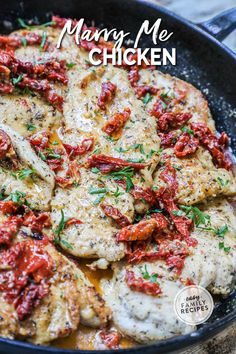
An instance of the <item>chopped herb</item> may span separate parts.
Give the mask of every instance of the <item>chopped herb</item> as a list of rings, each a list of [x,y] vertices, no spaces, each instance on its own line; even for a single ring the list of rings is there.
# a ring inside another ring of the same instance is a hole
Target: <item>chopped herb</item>
[[[223,226],[219,228],[207,227],[206,228],[202,227],[197,227],[200,229],[205,231],[209,231],[213,232],[216,236],[223,238],[224,238],[225,235],[229,230],[228,226],[226,224],[224,225]]]
[[[98,196],[93,203],[94,205],[98,205],[102,200],[105,196],[105,193],[101,194],[103,193],[99,194]]]
[[[124,168],[118,171],[111,172],[107,175],[108,177],[110,176],[114,177],[115,180],[125,180],[126,182],[126,192],[128,192],[135,187],[134,186],[134,185],[131,178],[134,176],[134,168],[127,166],[129,167],[124,167]]]
[[[55,145],[53,146],[58,145],[59,145],[58,141],[55,141],[55,140],[51,142],[51,145]]]
[[[144,105],[146,106],[153,98],[152,94],[151,96],[150,93],[148,93],[144,96],[143,101]]]
[[[184,214],[184,212],[180,210],[176,210],[172,211],[172,214],[175,216],[183,216]]]
[[[57,153],[54,153],[56,152],[52,149],[47,149],[49,153],[47,156],[48,158],[55,159],[60,159],[61,157],[61,155]]]
[[[21,41],[23,46],[26,47],[27,45],[27,41],[25,37],[21,37]]]
[[[144,154],[145,153],[144,150],[143,144],[135,144],[131,147],[136,150],[139,149],[140,153]]]
[[[20,28],[24,28],[29,30],[37,28],[42,28],[50,26],[55,25],[55,22],[54,21],[50,21],[40,25],[32,25],[26,24],[26,23],[23,19],[19,18],[17,20],[19,24],[22,27]]]
[[[108,189],[106,188],[98,188],[90,187],[89,190],[89,194],[103,194],[108,192]]]
[[[69,63],[66,63],[66,67],[69,69],[73,68],[75,65],[75,63],[71,63],[73,62]]]
[[[101,152],[101,148],[99,147],[95,149],[92,154],[99,154]]]
[[[147,268],[146,264],[144,267],[144,271],[141,272],[143,278],[150,281],[150,282],[155,283],[159,283],[157,282],[158,274],[152,274],[150,275],[147,269]]]
[[[111,193],[115,198],[118,198],[119,196],[124,194],[122,191],[121,193],[119,189],[117,185],[116,189],[117,190],[113,192],[112,190]]]
[[[215,232],[218,237],[222,237],[222,239],[229,230],[228,225],[224,224],[226,225],[224,225],[221,227],[217,229],[216,230]]]
[[[42,160],[45,161],[46,161],[46,157],[41,150],[40,152],[39,150],[39,155]]]
[[[60,243],[68,249],[71,249],[72,251],[73,248],[71,244],[65,240],[61,240]]]
[[[229,180],[224,181],[222,178],[218,177],[217,176],[217,180],[222,187],[223,187],[227,185],[228,185],[229,181]]]
[[[62,231],[64,230],[67,219],[66,221],[65,217],[64,212],[65,211],[61,210],[61,218],[58,226],[55,230],[54,233],[56,234],[57,238],[55,240],[56,244],[57,243],[59,242],[59,238]]]
[[[147,158],[151,158],[153,155],[154,154],[156,153],[159,154],[165,149],[162,148],[158,150],[155,150],[151,149],[150,151],[146,156]]]
[[[142,163],[146,161],[142,158],[138,158],[140,159],[128,159],[127,161],[134,163]]]
[[[160,94],[161,99],[165,101],[166,103],[166,101],[169,102],[171,98],[169,95],[169,92],[164,92]]]
[[[26,125],[28,131],[34,131],[36,128],[36,126],[32,124],[28,123]]]
[[[162,210],[160,209],[151,209],[147,211],[146,214],[147,215],[149,215],[153,213],[162,213]]]
[[[20,18],[17,19],[17,20],[19,24],[21,27],[21,28],[30,29],[30,26],[26,24],[24,20]]]
[[[111,142],[114,142],[118,140],[116,139],[115,139],[110,136],[105,136],[105,139]]]
[[[23,78],[23,75],[22,74],[17,77],[18,78],[13,78],[12,81],[13,85],[17,85]]]
[[[196,225],[197,227],[201,224],[207,225],[206,224],[207,222],[208,224],[210,220],[210,216],[204,213],[198,208],[197,207],[180,205],[180,208],[185,211],[187,217],[193,221]]]
[[[10,194],[5,200],[10,200],[14,202],[14,203],[18,203],[22,205],[23,204],[29,205],[26,199],[25,200],[26,194],[23,192],[21,192],[16,190],[15,192],[11,193]]]
[[[40,47],[41,48],[43,49],[46,43],[47,39],[47,33],[45,32],[43,32],[42,38],[41,42]]]
[[[34,173],[35,175],[36,170],[34,169],[23,169],[17,172],[18,179],[19,178],[21,180],[25,179],[26,178],[31,177]]]
[[[125,149],[124,149],[121,147],[113,149],[120,153],[124,153],[129,151],[130,149],[131,148]]]
[[[159,189],[160,188],[156,186],[152,186],[151,189],[153,191],[155,191]]]
[[[92,169],[91,167],[91,172],[98,174],[100,171],[97,167],[93,167]]]
[[[229,251],[230,253],[231,247],[226,247],[224,244],[224,242],[219,242],[219,249],[223,249],[224,251],[228,253]]]
[[[189,129],[187,126],[183,126],[181,129],[182,132],[185,132],[191,135],[195,134],[194,133],[193,130]]]

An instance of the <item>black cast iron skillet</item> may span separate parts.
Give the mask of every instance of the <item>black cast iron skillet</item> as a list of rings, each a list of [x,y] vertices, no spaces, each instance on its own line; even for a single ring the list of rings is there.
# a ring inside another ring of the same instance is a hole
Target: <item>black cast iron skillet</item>
[[[190,82],[203,91],[208,100],[212,112],[219,130],[225,130],[231,138],[231,146],[234,153],[236,153],[236,55],[218,41],[224,39],[236,26],[236,8],[225,12],[211,20],[197,26],[164,9],[140,0],[27,0],[1,0],[0,25],[0,31],[6,33],[17,28],[17,18],[31,19],[35,17],[35,21],[46,22],[52,13],[67,17],[78,18],[83,17],[89,20],[95,20],[96,25],[103,25],[109,28],[116,27],[132,33],[134,39],[140,26],[145,19],[149,19],[151,23],[161,16],[163,20],[163,25],[174,34],[166,47],[177,47],[177,66],[162,67],[161,70],[169,73]],[[117,353],[136,354],[146,353],[147,354],[176,352],[204,341],[236,321],[236,292],[226,299],[221,301],[216,307],[210,321],[193,333],[161,341],[154,344],[130,349],[117,351]],[[71,354],[76,352],[72,350],[66,350],[50,347],[42,347],[23,342],[0,339],[0,354],[39,354],[46,353]],[[142,41],[142,47],[153,47],[152,41],[145,36]],[[110,353],[113,351],[75,351],[79,353]]]

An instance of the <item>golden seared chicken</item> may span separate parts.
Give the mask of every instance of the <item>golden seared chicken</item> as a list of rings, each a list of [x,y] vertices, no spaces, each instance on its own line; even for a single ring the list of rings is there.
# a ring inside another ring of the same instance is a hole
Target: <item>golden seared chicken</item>
[[[45,344],[57,338],[66,336],[77,329],[79,323],[94,327],[102,327],[106,324],[110,314],[103,301],[89,281],[75,263],[59,253],[42,232],[42,228],[45,222],[45,213],[36,216],[26,207],[24,215],[17,214],[22,207],[11,201],[3,201],[0,206],[3,213],[14,210],[14,216],[7,217],[1,214],[1,229],[0,244],[6,244],[10,247],[1,251],[0,272],[0,290],[1,304],[0,313],[1,317],[0,336],[11,338],[23,338],[38,344]],[[9,239],[4,238],[2,232],[3,228],[8,226]]]
[[[141,261],[134,262],[135,256],[134,251],[131,264],[121,262],[113,265],[114,273],[112,280],[102,282],[105,298],[112,311],[114,324],[122,333],[129,336],[139,342],[144,343],[185,333],[195,328],[185,325],[177,319],[173,309],[173,300],[178,291],[186,284],[198,284],[215,294],[227,295],[232,290],[236,268],[235,258],[236,254],[236,218],[229,203],[222,201],[214,201],[207,206],[197,210],[202,222],[194,228],[191,237],[197,241],[188,245],[185,241],[171,241],[167,243],[165,239],[158,246],[154,243],[143,252],[144,260],[149,255],[151,262]],[[185,211],[190,216],[196,209]],[[137,255],[138,258],[142,253],[142,247]],[[154,260],[159,258],[164,260]]]
[[[233,208],[227,201],[217,199],[207,203],[201,209],[205,218],[205,224],[199,224],[199,226],[195,228],[191,236],[196,239],[198,243],[196,247],[192,250],[192,254],[186,258],[182,276],[185,278],[190,278],[193,282],[206,288],[214,294],[228,295],[232,290],[234,286],[236,267],[236,217]]]
[[[2,194],[9,195],[17,191],[26,195],[32,207],[39,210],[48,210],[54,187],[54,174],[45,162],[38,157],[27,140],[20,135],[9,126],[4,124],[0,124],[1,153],[0,160],[0,181]]]
[[[204,98],[202,93],[191,84],[172,76],[168,74],[165,74],[157,70],[147,70],[143,69],[139,71],[140,75],[139,85],[151,86],[157,88],[157,92],[153,93],[152,98],[147,99],[147,103],[143,105],[149,112],[153,109],[157,111],[157,106],[159,107],[161,113],[169,112],[178,113],[191,113],[192,115],[190,122],[200,123],[204,123],[213,130],[215,130],[215,124],[209,109],[207,100]],[[156,109],[154,108],[156,103]]]
[[[153,341],[170,337],[176,335],[184,334],[194,330],[194,327],[185,324],[176,317],[173,307],[173,301],[176,295],[183,285],[179,280],[169,279],[165,276],[166,271],[161,262],[149,263],[143,262],[133,266],[122,263],[113,265],[114,275],[110,281],[103,281],[102,284],[105,298],[112,311],[112,317],[114,324],[122,334],[130,337],[141,343],[149,343]],[[134,285],[127,285],[135,278],[141,285],[145,282],[145,277],[152,276],[154,280],[156,287],[152,286],[153,294],[149,288],[150,294],[145,294],[143,290],[134,287]],[[158,294],[159,286],[162,292]]]
[[[222,168],[217,168],[214,164],[211,156],[209,152],[203,148],[199,148],[195,154],[187,157],[179,158],[175,155],[173,148],[167,148],[161,154],[161,164],[165,165],[168,160],[171,164],[175,168],[178,182],[178,192],[176,198],[180,204],[189,205],[202,202],[208,198],[224,195],[227,196],[233,196],[236,192],[236,182],[232,172]],[[154,174],[154,182],[155,186],[166,186],[165,182],[160,177],[164,167],[160,167]]]

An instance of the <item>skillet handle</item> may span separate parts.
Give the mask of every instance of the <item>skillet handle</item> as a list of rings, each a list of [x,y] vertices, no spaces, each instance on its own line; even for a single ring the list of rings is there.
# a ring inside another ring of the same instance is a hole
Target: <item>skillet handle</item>
[[[204,22],[198,24],[200,27],[212,35],[212,36],[221,41],[225,39],[235,28],[236,30],[236,7],[235,6],[234,8],[227,10]]]

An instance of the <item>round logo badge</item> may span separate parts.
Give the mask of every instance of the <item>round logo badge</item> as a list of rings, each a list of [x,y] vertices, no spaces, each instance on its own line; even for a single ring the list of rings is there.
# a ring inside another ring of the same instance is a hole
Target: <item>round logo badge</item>
[[[203,323],[208,320],[212,313],[214,306],[213,299],[211,295],[207,290],[200,286],[195,285],[191,285],[183,288],[177,294],[174,301],[174,309],[177,316],[181,321],[187,324],[192,325],[197,325]]]

